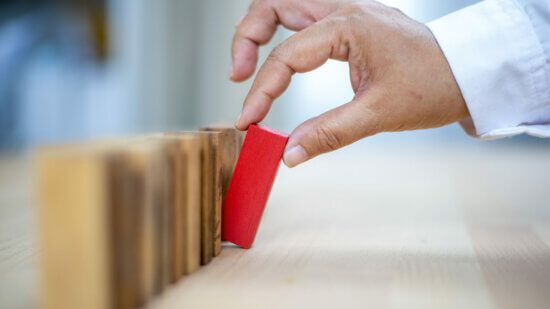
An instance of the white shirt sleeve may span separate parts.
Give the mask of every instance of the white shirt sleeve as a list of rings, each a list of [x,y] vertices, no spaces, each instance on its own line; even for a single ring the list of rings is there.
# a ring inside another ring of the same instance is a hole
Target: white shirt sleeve
[[[525,133],[541,137],[550,137],[550,0],[486,0],[443,17],[428,24],[444,53],[448,61],[466,102],[472,118],[460,123],[468,133],[483,139],[492,139]]]

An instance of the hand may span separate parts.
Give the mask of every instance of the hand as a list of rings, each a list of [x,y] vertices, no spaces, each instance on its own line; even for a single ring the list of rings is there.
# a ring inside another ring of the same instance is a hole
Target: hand
[[[234,57],[233,80],[243,80],[253,73],[257,54],[257,44],[265,43],[273,33],[278,21],[290,28],[299,31],[274,49],[260,69],[245,100],[242,113],[235,126],[243,131],[249,124],[261,121],[267,114],[274,100],[286,90],[294,73],[314,70],[331,58],[349,62],[351,84],[355,94],[353,100],[321,115],[304,122],[291,133],[283,159],[286,165],[293,167],[320,154],[337,149],[361,139],[378,133],[439,127],[469,117],[466,105],[448,64],[432,33],[426,26],[409,18],[399,11],[374,1],[349,2],[294,0],[273,1],[266,0],[255,2],[239,27],[235,37],[233,51]],[[267,10],[273,13],[272,19],[259,17]],[[314,10],[312,4],[320,4],[320,8]]]
[[[299,31],[311,25],[327,16],[348,3],[352,0],[256,0],[251,3],[248,13],[237,23],[237,30],[233,39],[232,48],[232,66],[230,74],[230,78],[234,81],[242,81],[247,79],[254,73],[258,58],[258,47],[269,42],[276,30],[279,23],[290,30]]]

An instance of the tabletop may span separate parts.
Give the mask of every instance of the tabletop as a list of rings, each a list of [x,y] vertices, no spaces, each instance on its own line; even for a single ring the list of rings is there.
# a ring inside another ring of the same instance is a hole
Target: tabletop
[[[292,170],[281,166],[254,245],[249,251],[225,243],[222,253],[209,264],[171,287],[150,304],[150,308],[284,308],[327,307],[362,308],[366,307],[503,308],[544,308],[550,305],[550,149],[527,146],[447,148],[429,145],[403,148],[350,149],[323,156]],[[0,308],[27,308],[36,306],[38,294],[36,260],[40,254],[36,242],[32,170],[27,155],[13,154],[0,157]]]

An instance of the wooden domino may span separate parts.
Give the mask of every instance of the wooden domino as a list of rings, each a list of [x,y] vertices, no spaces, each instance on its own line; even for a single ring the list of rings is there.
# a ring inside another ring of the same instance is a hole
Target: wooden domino
[[[225,197],[230,181],[239,153],[242,142],[242,135],[244,134],[233,127],[225,126],[212,126],[201,128],[201,131],[206,132],[219,132],[219,147],[218,154],[220,158],[221,195],[223,197]],[[221,253],[222,206],[220,202],[214,209],[214,214],[213,214],[215,234],[213,246],[213,253],[215,257]]]
[[[210,127],[197,132],[163,133],[43,149],[37,154],[36,163],[39,189],[41,264],[41,308],[132,308],[141,307],[183,276],[192,273],[221,252],[222,195],[227,188],[242,140],[242,134],[232,128]]]
[[[112,161],[110,171],[118,167],[121,171],[115,176],[120,178],[117,185],[111,186],[111,211],[113,215],[111,222],[111,232],[113,236],[112,253],[114,265],[119,271],[113,274],[115,284],[116,308],[130,308],[142,305],[154,295],[160,292],[162,279],[160,269],[162,257],[161,243],[159,239],[161,232],[160,222],[162,191],[161,175],[159,172],[163,169],[162,144],[152,141],[133,141],[118,151],[118,162]]]
[[[42,283],[41,305],[45,308],[131,308],[143,305],[145,301],[160,290],[158,227],[156,215],[158,204],[154,202],[158,187],[156,174],[159,169],[161,149],[157,143],[138,145],[132,142],[110,143],[42,150],[37,159],[40,205],[40,236],[42,252]]]
[[[201,162],[201,194],[202,198],[201,209],[201,264],[204,265],[208,264],[214,256],[214,245],[217,239],[222,239],[217,227],[216,213],[221,212],[222,203],[221,182],[221,163],[219,153],[220,133],[216,132],[203,132],[200,136],[202,141]]]
[[[201,252],[201,140],[199,136],[193,133],[170,133],[162,135],[161,139],[176,142],[167,151],[171,181],[168,189],[171,197],[170,219],[171,237],[170,245],[171,251],[171,282],[175,282],[186,274],[192,273],[200,267]]]
[[[69,150],[65,149],[43,149],[36,158],[38,175],[40,206],[39,211],[41,260],[40,261],[40,275],[41,283],[40,308],[110,308],[112,303],[111,292],[113,288],[110,279],[112,267],[110,256],[110,247],[108,230],[110,215],[108,205],[109,196],[107,159],[104,153],[89,149]]]
[[[246,249],[250,248],[253,242],[277,172],[288,137],[287,134],[259,125],[250,125],[241,150],[224,202],[223,209],[222,238],[239,246]]]

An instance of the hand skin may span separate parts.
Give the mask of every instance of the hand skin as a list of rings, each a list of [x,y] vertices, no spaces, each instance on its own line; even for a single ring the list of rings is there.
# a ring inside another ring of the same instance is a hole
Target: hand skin
[[[245,130],[250,124],[260,122],[267,114],[274,100],[286,90],[293,74],[311,71],[319,67],[329,59],[348,61],[351,84],[355,94],[353,100],[303,123],[291,133],[283,158],[286,166],[293,167],[323,153],[335,150],[366,137],[379,133],[440,127],[469,117],[469,112],[449,66],[431,31],[424,25],[408,17],[399,11],[374,1],[294,0],[257,0],[252,3],[247,14],[238,25],[233,42],[233,64],[230,78],[235,81],[245,80],[254,73],[259,46],[268,42],[276,30],[278,24],[297,32],[274,49],[259,70],[245,100],[242,113],[236,123],[238,129]]]

